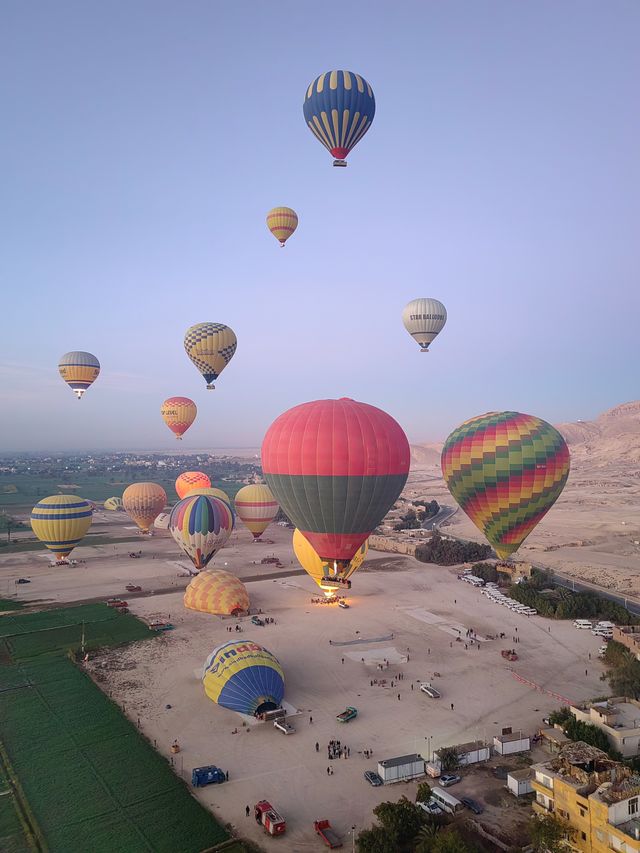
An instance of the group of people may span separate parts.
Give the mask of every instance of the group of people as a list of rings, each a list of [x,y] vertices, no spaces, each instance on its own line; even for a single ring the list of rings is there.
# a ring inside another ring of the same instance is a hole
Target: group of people
[[[331,595],[333,596],[315,597],[311,598],[310,601],[311,604],[336,604],[341,600],[341,596]]]
[[[329,760],[342,758],[346,759],[350,757],[350,749],[348,746],[344,745],[338,740],[330,740],[327,746],[328,756]]]
[[[237,632],[241,632],[244,630],[243,629],[240,625],[236,624],[235,627],[229,626],[226,627],[227,632],[233,632],[233,631]]]

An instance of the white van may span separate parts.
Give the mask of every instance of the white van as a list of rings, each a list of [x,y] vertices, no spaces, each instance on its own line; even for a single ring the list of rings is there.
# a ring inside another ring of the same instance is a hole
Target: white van
[[[611,630],[615,627],[614,623],[607,621],[600,621],[594,626],[598,629],[611,629]]]
[[[601,637],[607,639],[613,639],[613,630],[606,628],[594,628],[591,632],[594,636]]]
[[[445,790],[438,788],[433,788],[431,794],[431,801],[435,802],[443,811],[451,814],[455,814],[464,809],[463,804],[455,797]]]
[[[574,627],[581,629],[593,629],[593,624],[590,620],[582,619],[576,619],[573,623]]]

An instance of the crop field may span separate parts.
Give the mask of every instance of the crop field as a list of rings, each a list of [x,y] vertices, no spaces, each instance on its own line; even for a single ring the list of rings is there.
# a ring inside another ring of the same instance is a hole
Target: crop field
[[[9,544],[6,540],[0,541],[1,554],[16,553],[21,553],[33,551],[42,551],[43,547],[42,543],[33,536],[27,538],[13,539]],[[105,532],[101,533],[90,533],[85,536],[82,541],[82,546],[97,546],[106,544],[113,545],[119,543],[129,542],[140,543],[140,536],[136,534],[118,537],[110,536]]]
[[[0,762],[0,849],[5,853],[29,853],[33,849],[29,842],[18,812],[18,805],[11,790],[6,776]]]
[[[112,853],[115,849],[131,853],[196,853],[228,839],[228,834],[194,798],[163,757],[157,753],[119,709],[65,653],[68,648],[79,648],[81,624],[84,620],[87,645],[105,646],[153,636],[147,627],[132,616],[117,614],[100,604],[0,618],[0,743],[20,786],[34,835],[53,853]],[[11,796],[0,797],[0,849],[5,850],[3,835],[10,839],[16,853],[29,849]]]

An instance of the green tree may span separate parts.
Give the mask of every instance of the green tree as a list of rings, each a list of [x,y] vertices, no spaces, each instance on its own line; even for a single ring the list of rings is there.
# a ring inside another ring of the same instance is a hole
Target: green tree
[[[433,843],[441,828],[439,824],[431,823],[422,827],[414,840],[414,853],[431,853]]]
[[[438,833],[431,844],[430,853],[472,853],[473,849],[459,834],[455,829],[451,829]]]
[[[356,839],[357,850],[361,853],[397,853],[396,843],[385,829],[379,826],[374,826],[373,828],[364,830],[359,833]]]
[[[389,836],[397,845],[396,849],[410,839],[414,838],[425,821],[425,814],[420,808],[403,796],[398,802],[382,802],[372,810]]]
[[[426,782],[421,782],[418,786],[416,794],[416,802],[428,802],[432,794],[432,790],[430,785]]]
[[[529,824],[529,837],[534,850],[538,853],[563,853],[570,849],[568,843],[575,834],[575,830],[553,815],[533,816]]]
[[[452,746],[450,747],[443,747],[438,750],[438,756],[441,765],[441,769],[445,771],[449,771],[457,769],[459,765],[459,755],[456,746]]]

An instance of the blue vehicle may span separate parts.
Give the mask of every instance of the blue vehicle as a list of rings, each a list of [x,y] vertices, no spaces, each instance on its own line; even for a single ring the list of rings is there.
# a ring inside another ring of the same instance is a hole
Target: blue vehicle
[[[199,787],[216,783],[222,783],[226,781],[226,775],[224,771],[213,765],[211,765],[192,769],[192,785],[195,787]]]

